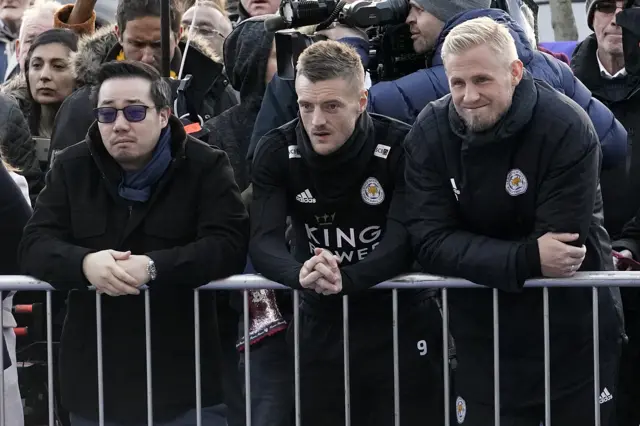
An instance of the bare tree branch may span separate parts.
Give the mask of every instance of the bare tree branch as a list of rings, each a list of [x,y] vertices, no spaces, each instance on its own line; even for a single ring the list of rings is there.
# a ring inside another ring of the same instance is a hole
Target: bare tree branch
[[[578,32],[572,8],[572,0],[549,0],[550,10],[551,8],[552,24],[556,41],[573,41],[578,40]]]

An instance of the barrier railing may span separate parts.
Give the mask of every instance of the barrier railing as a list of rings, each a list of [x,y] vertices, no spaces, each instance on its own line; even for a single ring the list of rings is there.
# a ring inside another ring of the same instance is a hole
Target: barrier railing
[[[640,272],[582,272],[569,279],[536,279],[527,281],[525,288],[543,288],[544,378],[545,397],[544,426],[551,426],[551,408],[549,318],[549,288],[560,287],[592,287],[594,400],[595,425],[600,426],[599,328],[598,287],[640,287]],[[243,291],[244,345],[246,424],[251,426],[251,394],[249,290],[260,289],[291,290],[287,287],[256,275],[240,275],[213,282],[194,290],[195,373],[197,425],[201,426],[202,397],[201,392],[199,291],[222,290],[234,290]],[[419,274],[409,274],[378,284],[374,289],[392,289],[393,358],[395,426],[400,426],[399,360],[398,347],[398,290],[421,288],[442,288],[442,334],[443,354],[449,346],[449,322],[448,289],[469,288],[484,288],[466,280]],[[56,290],[48,284],[26,276],[0,276],[0,298],[5,291],[46,291],[46,311],[48,382],[48,417],[50,426],[54,425],[52,322],[51,292]],[[293,290],[294,352],[294,389],[295,425],[300,426],[302,422],[300,404],[300,369],[299,290]],[[494,388],[494,425],[500,426],[500,409],[499,296],[499,291],[493,288]],[[145,330],[147,373],[147,423],[153,425],[153,398],[151,337],[150,304],[149,291],[143,286],[145,313]],[[96,293],[96,306],[99,424],[104,425],[104,408],[101,295]],[[345,425],[350,426],[350,394],[348,329],[349,323],[348,295],[343,297],[344,376],[345,394]],[[444,412],[446,426],[450,426],[450,395],[449,356],[443,356]],[[5,424],[4,398],[0,396],[0,426]],[[0,370],[0,393],[4,396],[4,372]],[[3,365],[3,351],[0,350],[0,365]],[[3,320],[0,314],[0,330],[3,330]]]

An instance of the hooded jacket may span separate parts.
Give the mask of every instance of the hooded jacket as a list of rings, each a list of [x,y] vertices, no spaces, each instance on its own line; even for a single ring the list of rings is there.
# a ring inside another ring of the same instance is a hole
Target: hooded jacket
[[[446,23],[438,39],[430,67],[413,73],[393,81],[380,82],[372,86],[369,91],[369,111],[388,116],[412,124],[422,109],[430,102],[436,100],[449,93],[449,87],[441,56],[442,46],[445,38],[453,28],[469,20],[486,16],[508,27],[515,41],[519,58],[534,78],[544,81],[560,92],[568,96],[586,110],[596,129],[603,151],[603,168],[612,167],[624,160],[627,150],[626,131],[609,110],[599,101],[593,98],[588,89],[575,77],[567,65],[549,55],[539,52],[532,46],[526,33],[506,12],[498,9],[479,9],[458,14]],[[275,79],[268,87],[265,97],[264,105],[257,119],[252,138],[252,144],[269,131],[296,117],[277,115],[274,111],[290,111],[295,105],[295,93],[292,82]]]
[[[118,59],[122,51],[113,27],[107,27],[99,30],[92,36],[81,39],[74,63],[78,89],[64,101],[57,114],[51,140],[51,155],[84,139],[90,126],[94,120],[90,98],[90,89],[99,68],[103,63]],[[201,118],[203,122],[219,114],[237,103],[237,96],[229,86],[220,58],[210,49],[201,37],[192,35],[182,77],[190,74],[194,77],[185,92],[185,98]],[[171,64],[171,69],[175,71],[179,70],[187,40],[187,33],[179,42]],[[186,113],[186,106],[182,103],[177,106],[180,115]],[[175,97],[178,80],[171,79]]]
[[[209,130],[209,143],[223,149],[228,155],[233,166],[237,184],[243,192],[248,185],[247,167],[245,160],[254,123],[259,111],[266,86],[265,77],[268,61],[271,51],[274,38],[274,33],[266,31],[264,24],[265,17],[257,17],[242,22],[232,31],[225,41],[224,48],[224,61],[226,65],[226,72],[233,88],[239,92],[241,102],[205,123],[205,127]]]
[[[42,178],[42,174],[37,156],[36,147],[26,120],[21,110],[20,100],[0,92],[0,122],[4,124],[0,128],[0,151],[7,162],[18,170],[18,172],[26,178],[29,185],[30,194],[35,198],[41,188]]]

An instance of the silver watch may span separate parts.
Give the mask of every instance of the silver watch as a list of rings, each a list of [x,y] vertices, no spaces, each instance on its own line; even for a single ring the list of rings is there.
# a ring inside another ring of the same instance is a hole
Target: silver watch
[[[151,281],[153,281],[156,279],[157,275],[157,271],[156,266],[153,260],[149,260],[147,267],[147,271],[149,275]]]

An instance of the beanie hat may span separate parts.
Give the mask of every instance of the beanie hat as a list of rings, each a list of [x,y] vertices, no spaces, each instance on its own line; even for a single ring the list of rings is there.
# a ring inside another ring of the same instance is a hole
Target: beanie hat
[[[593,29],[593,22],[595,10],[595,5],[597,1],[598,0],[587,0],[585,3],[587,18],[587,22],[588,26],[592,31]]]
[[[441,21],[446,22],[459,13],[470,10],[490,8],[491,0],[414,0],[427,12],[433,15]]]

